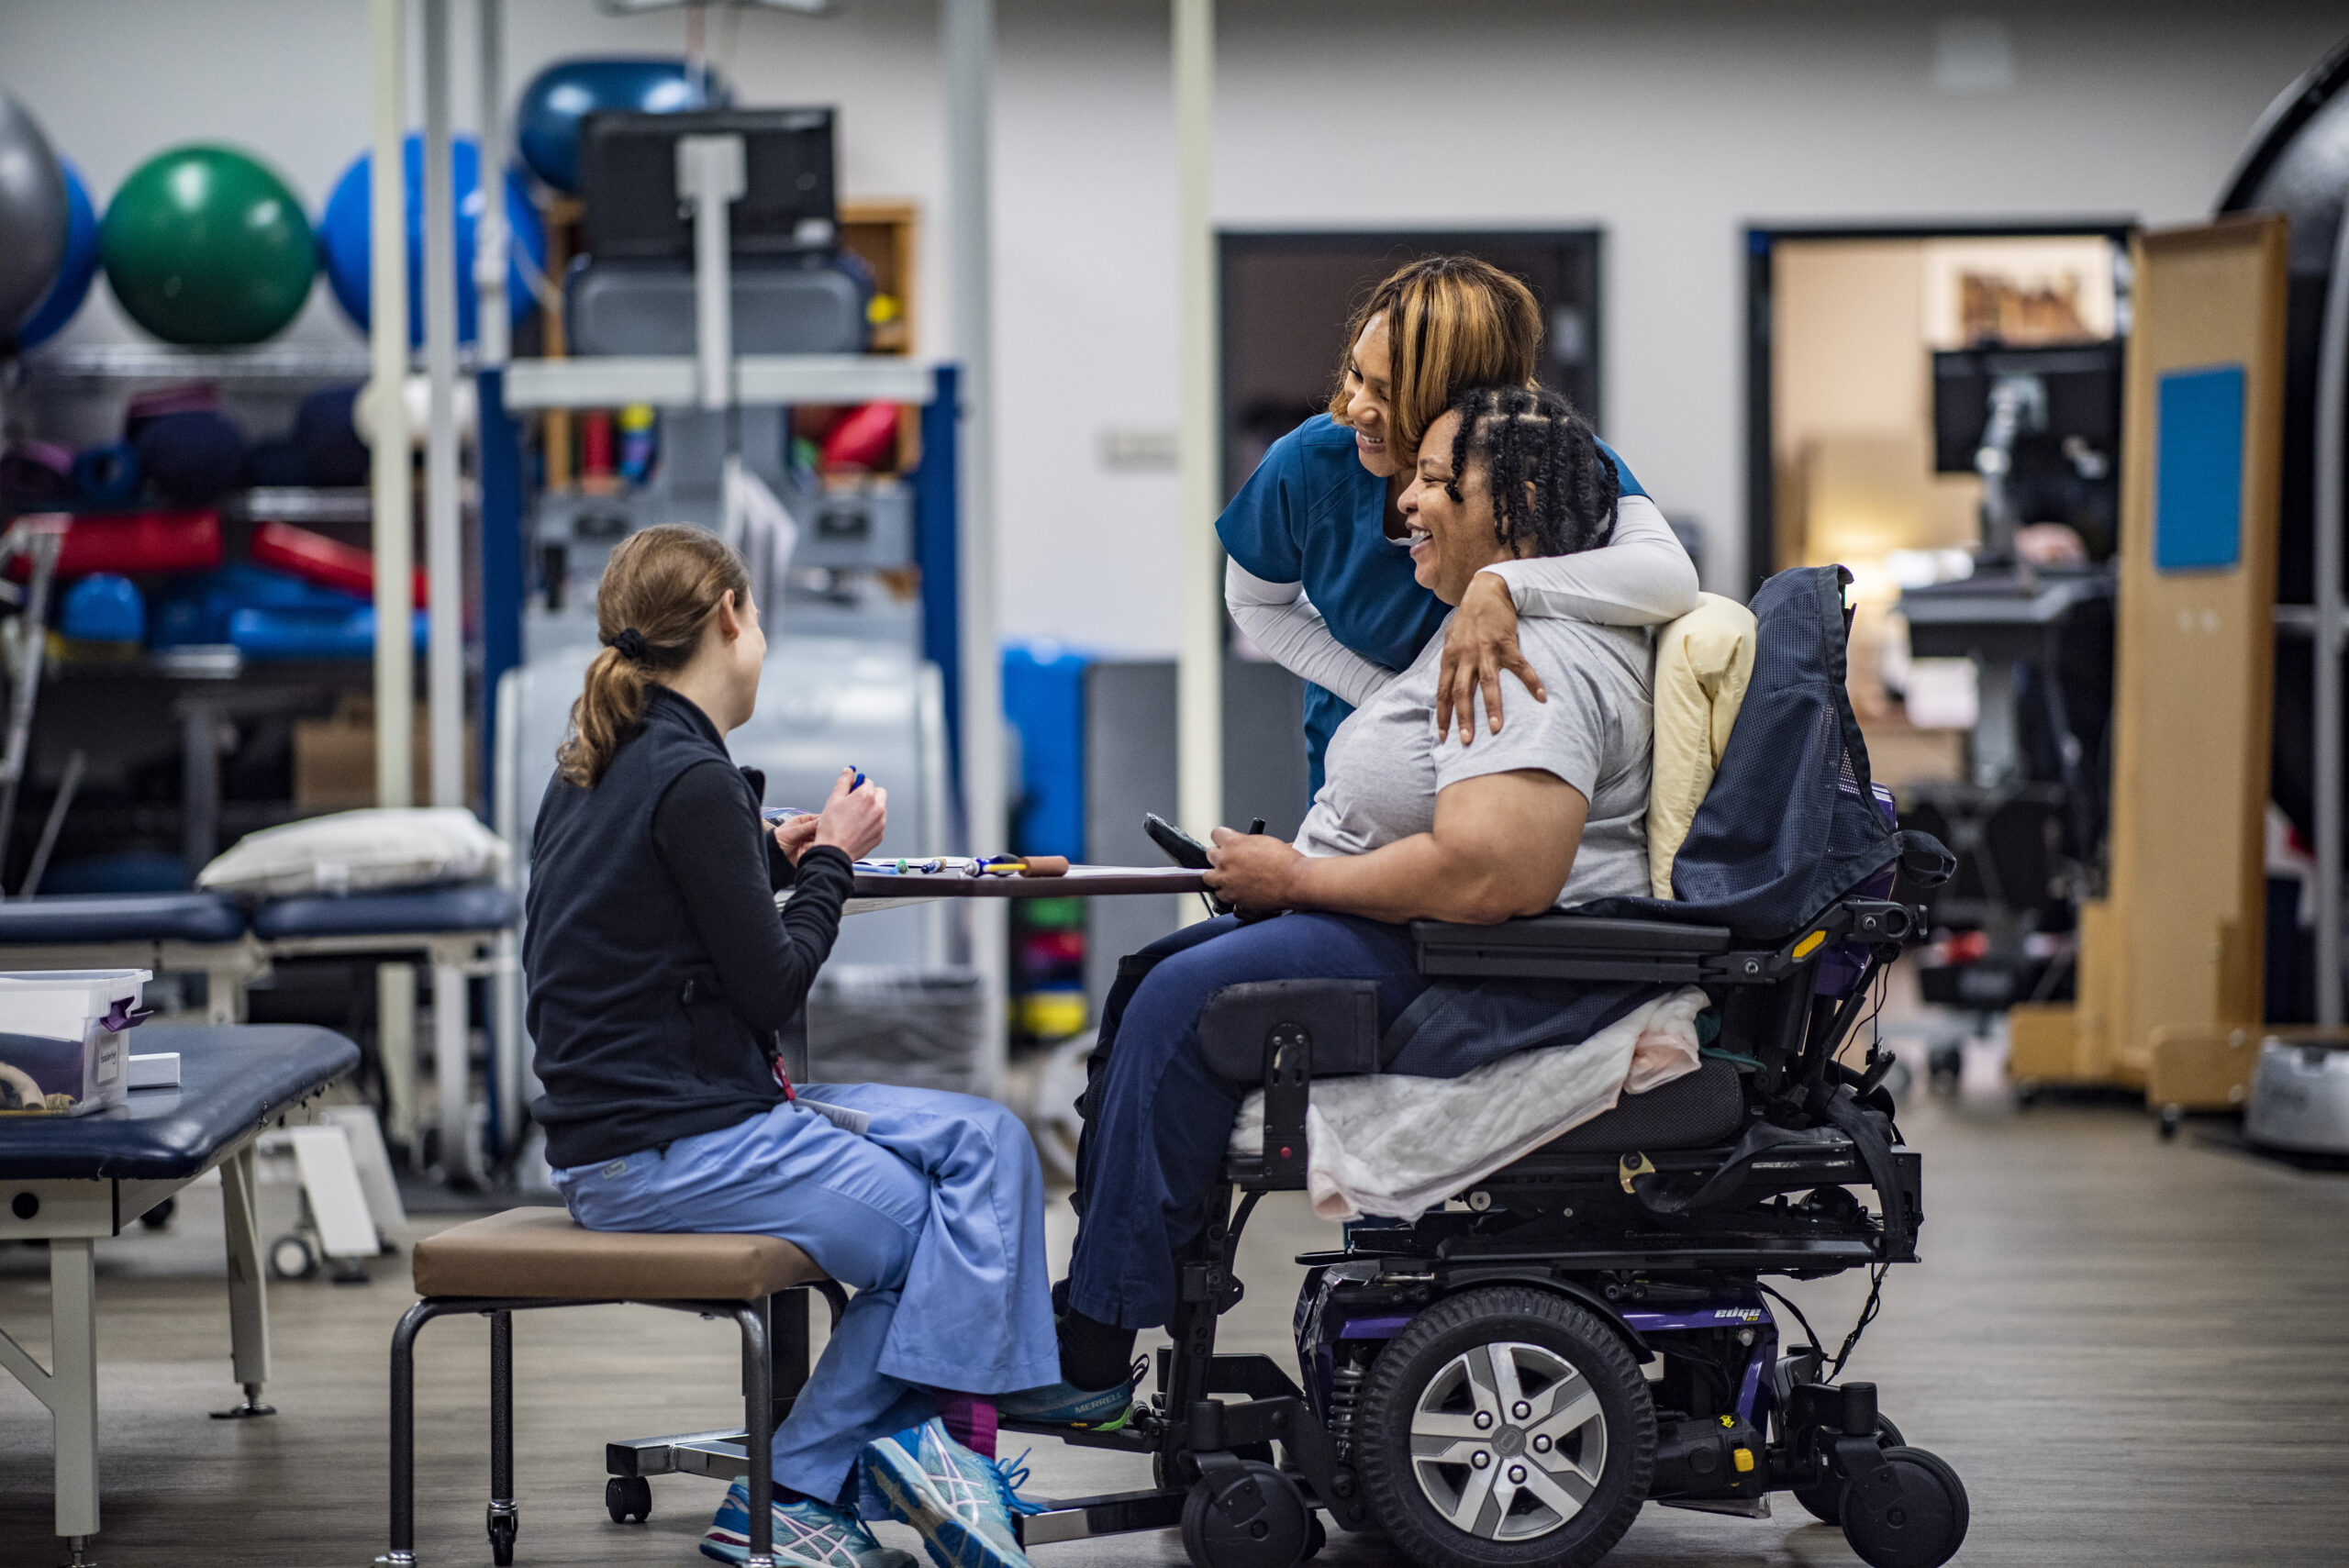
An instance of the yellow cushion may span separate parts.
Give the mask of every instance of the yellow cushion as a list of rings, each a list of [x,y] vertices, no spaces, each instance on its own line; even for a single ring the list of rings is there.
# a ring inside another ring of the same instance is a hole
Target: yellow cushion
[[[1656,644],[1653,778],[1646,825],[1652,892],[1655,897],[1672,898],[1672,865],[1711,783],[1745,695],[1753,667],[1757,622],[1746,606],[1719,595],[1703,594],[1696,609],[1662,628]]]

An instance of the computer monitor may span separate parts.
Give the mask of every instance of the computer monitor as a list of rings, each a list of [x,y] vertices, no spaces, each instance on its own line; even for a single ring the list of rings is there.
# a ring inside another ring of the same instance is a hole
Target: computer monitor
[[[668,114],[604,111],[584,117],[581,160],[585,250],[599,262],[690,262],[694,250],[693,216],[676,189],[676,144],[686,136],[738,134],[744,139],[746,190],[730,207],[730,250],[745,260],[804,258],[833,251],[837,243],[835,111],[828,107],[722,109]]]
[[[2057,444],[2075,437],[2108,458],[2116,451],[2121,437],[2123,343],[2117,340],[2049,348],[1986,347],[1933,352],[1934,468],[1942,473],[1973,473],[1984,435],[1991,390],[1999,378],[2011,375],[2035,376],[2044,388],[2045,425],[2025,434],[2051,436]]]

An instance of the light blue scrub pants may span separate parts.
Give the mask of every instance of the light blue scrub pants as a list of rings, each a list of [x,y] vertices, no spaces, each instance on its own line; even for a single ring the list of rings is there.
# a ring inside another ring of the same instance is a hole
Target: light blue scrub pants
[[[1053,1384],[1060,1378],[1043,1228],[1041,1179],[1033,1146],[1020,1120],[995,1102],[945,1092],[885,1085],[800,1085],[802,1097],[852,1108],[872,1118],[863,1137],[791,1103],[724,1129],[601,1163],[557,1170],[553,1177],[574,1220],[592,1230],[769,1234],[794,1242],[853,1296],[800,1397],[775,1434],[773,1471],[775,1483],[828,1503],[841,1496],[858,1453],[868,1442],[930,1418],[940,1390],[989,1396]]]

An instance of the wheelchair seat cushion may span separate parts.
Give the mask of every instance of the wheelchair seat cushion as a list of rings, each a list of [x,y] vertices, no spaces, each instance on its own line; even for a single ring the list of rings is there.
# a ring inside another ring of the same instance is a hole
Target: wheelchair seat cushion
[[[1566,1132],[1537,1151],[1617,1153],[1708,1147],[1732,1140],[1744,1119],[1745,1102],[1741,1076],[1728,1062],[1709,1059],[1695,1072],[1642,1094],[1623,1095],[1614,1109]]]

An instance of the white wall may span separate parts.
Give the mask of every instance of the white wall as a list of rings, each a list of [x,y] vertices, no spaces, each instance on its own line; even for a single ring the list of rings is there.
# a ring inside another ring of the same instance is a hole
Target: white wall
[[[1794,0],[1224,0],[1219,53],[1217,211],[1233,228],[1603,225],[1607,426],[1666,507],[1705,522],[1716,582],[1740,582],[1743,565],[1742,226],[1747,222],[2129,216],[2170,224],[2206,214],[2261,109],[2349,27],[2337,5],[2237,0],[2222,6],[2065,0],[1956,6],[2009,19],[2016,67],[2008,90],[1951,95],[1932,85],[1936,6]],[[1173,647],[1177,519],[1172,474],[1105,472],[1097,452],[1104,428],[1171,426],[1174,417],[1173,172],[1165,0],[1002,0],[996,153],[1002,614],[1007,636],[1052,634],[1105,648],[1162,652]],[[0,6],[0,72],[106,196],[136,162],[171,142],[204,136],[242,143],[277,162],[315,208],[367,135],[360,0],[8,0]],[[853,195],[911,196],[940,212],[935,0],[852,0],[827,22],[755,15],[742,20],[731,68],[746,99],[834,100],[843,107],[844,189]],[[513,83],[558,55],[678,47],[680,14],[613,20],[584,0],[509,0]],[[944,347],[944,288],[932,243],[925,270],[925,348]],[[75,324],[76,336],[127,333],[106,303]],[[321,297],[296,330],[347,331]]]

